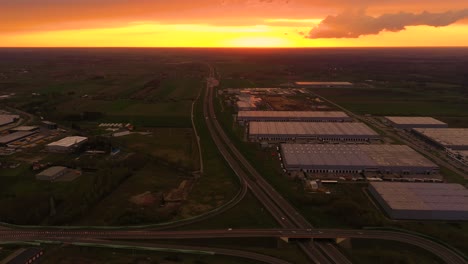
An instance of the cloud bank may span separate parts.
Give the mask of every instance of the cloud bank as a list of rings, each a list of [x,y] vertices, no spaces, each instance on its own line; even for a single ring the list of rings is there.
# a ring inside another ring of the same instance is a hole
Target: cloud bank
[[[457,11],[449,11],[441,13],[434,13],[424,12],[417,14],[403,12],[392,14],[384,14],[377,17],[373,17],[366,14],[364,10],[352,11],[348,11],[335,16],[328,16],[317,26],[312,29],[306,37],[311,39],[322,38],[358,38],[365,35],[376,35],[383,31],[398,32],[406,29],[407,26],[418,26],[423,25],[437,27],[442,27],[450,25],[462,19],[468,18],[468,9],[464,9]]]

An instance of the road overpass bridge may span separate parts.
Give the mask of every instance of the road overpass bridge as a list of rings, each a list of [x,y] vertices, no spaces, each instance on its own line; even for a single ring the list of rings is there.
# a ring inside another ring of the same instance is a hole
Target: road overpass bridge
[[[304,239],[322,240],[325,239],[351,239],[355,238],[364,239],[370,239],[391,240],[414,245],[424,249],[440,257],[445,263],[462,264],[466,264],[467,260],[452,249],[428,239],[416,235],[400,232],[392,231],[370,230],[328,229],[241,229],[203,230],[175,231],[139,230],[102,230],[86,229],[68,230],[46,229],[28,229],[18,229],[0,230],[0,241],[22,241],[53,240],[66,240],[71,241],[85,239],[122,240],[144,240],[193,239],[240,238],[266,238],[266,237],[291,240]]]

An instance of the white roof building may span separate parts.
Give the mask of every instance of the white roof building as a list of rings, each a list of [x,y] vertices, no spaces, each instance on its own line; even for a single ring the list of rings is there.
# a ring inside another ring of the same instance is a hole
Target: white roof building
[[[259,122],[263,121],[267,122],[278,121],[278,122],[285,121],[316,122],[334,122],[352,121],[352,118],[345,113],[341,111],[239,111],[237,116],[238,121],[255,121]]]
[[[310,172],[326,172],[331,171],[335,173],[339,173],[371,171],[378,171],[384,173],[397,173],[408,174],[421,173],[419,174],[433,173],[438,171],[438,166],[406,145],[343,145],[315,144],[281,144],[281,151],[285,168],[289,170],[302,170]]]
[[[431,117],[411,117],[391,116],[385,116],[385,117],[390,123],[393,127],[400,128],[445,128],[449,126],[445,123],[441,121]]]
[[[457,150],[468,150],[468,128],[416,128],[412,130],[417,134],[427,139],[435,144],[445,148]]]
[[[250,122],[249,129],[249,139],[254,140],[279,141],[289,140],[304,139],[335,140],[350,141],[366,141],[380,138],[379,134],[378,134],[366,125],[362,123],[353,123],[349,122],[343,123],[333,122],[329,123],[323,122],[318,123],[304,122]]]
[[[468,220],[468,189],[459,184],[429,183],[409,183],[387,182],[372,182],[369,187],[369,191],[382,207],[389,216],[394,219],[410,219],[433,220]]]
[[[75,148],[79,147],[79,146],[87,141],[87,137],[75,136],[70,136],[72,137],[67,137],[55,142],[49,143],[46,147],[49,151],[54,152],[67,152],[71,151]]]

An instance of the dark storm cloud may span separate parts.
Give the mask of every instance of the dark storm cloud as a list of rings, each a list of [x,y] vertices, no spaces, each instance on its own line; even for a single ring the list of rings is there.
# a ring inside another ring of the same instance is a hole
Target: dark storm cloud
[[[378,34],[383,31],[387,31],[396,32],[404,30],[408,26],[415,26],[424,25],[436,27],[441,27],[450,25],[458,21],[468,17],[468,9],[456,11],[449,11],[441,13],[434,13],[424,12],[417,14],[402,12],[394,14],[386,14],[376,17],[367,15],[364,10],[354,11],[348,11],[335,16],[328,16],[317,26],[310,31],[307,37],[312,38],[357,38],[364,35],[373,35]]]

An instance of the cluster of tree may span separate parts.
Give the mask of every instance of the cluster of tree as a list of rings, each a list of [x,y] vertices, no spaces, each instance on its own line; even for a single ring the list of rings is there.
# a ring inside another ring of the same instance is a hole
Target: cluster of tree
[[[15,198],[0,199],[0,222],[13,223],[11,224],[30,225],[38,224],[49,214],[49,201],[47,193],[27,193],[29,194],[15,195],[9,195]]]
[[[85,112],[77,113],[69,113],[62,116],[62,120],[70,122],[89,121],[95,121],[101,119],[104,115],[104,113],[96,111],[83,111]]]
[[[94,137],[89,137],[87,142],[80,147],[80,151],[90,150],[97,150],[109,152],[112,147],[112,143],[109,137],[97,136],[92,136]]]

